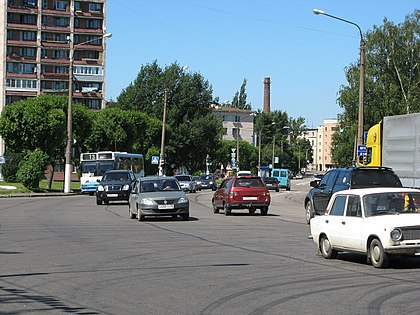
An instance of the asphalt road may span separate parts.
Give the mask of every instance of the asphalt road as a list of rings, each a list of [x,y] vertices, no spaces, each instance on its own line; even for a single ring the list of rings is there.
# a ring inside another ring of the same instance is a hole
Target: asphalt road
[[[326,260],[318,255],[311,240],[307,239],[309,228],[304,219],[303,198],[309,187],[305,179],[293,182],[292,191],[272,192],[273,201],[268,216],[251,215],[233,211],[233,215],[213,214],[211,206],[211,190],[188,195],[191,201],[190,220],[152,219],[141,222],[128,219],[128,206],[124,204],[96,205],[94,197],[82,196],[23,198],[0,198],[0,314],[418,314],[420,307],[420,259],[394,261],[388,269],[378,270],[367,264],[364,255],[340,254],[336,260]]]

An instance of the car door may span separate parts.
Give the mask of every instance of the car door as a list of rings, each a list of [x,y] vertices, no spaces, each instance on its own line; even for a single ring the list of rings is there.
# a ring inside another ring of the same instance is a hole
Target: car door
[[[326,209],[329,201],[331,197],[333,190],[334,183],[336,179],[338,172],[337,170],[331,170],[325,174],[322,178],[319,184],[317,189],[314,190],[313,197],[313,204],[316,211],[317,212],[321,211]]]
[[[342,239],[341,241],[342,233],[342,229],[344,217],[345,209],[347,198],[347,196],[343,195],[337,195],[332,202],[331,208],[327,216],[325,216],[325,232],[330,241],[333,246],[337,248],[342,246]]]
[[[226,186],[229,181],[229,179],[225,179],[221,184],[219,188],[215,191],[214,196],[214,202],[217,207],[222,207],[223,205],[223,200],[225,193]]]
[[[362,245],[362,226],[363,222],[360,196],[350,195],[348,197],[345,214],[342,221],[341,241],[341,245],[344,249],[348,249],[352,251],[356,251],[360,252],[363,250]]]
[[[135,180],[133,185],[129,196],[129,206],[130,212],[134,213],[136,211],[137,207],[137,203],[139,196],[139,192],[140,182],[139,180]]]

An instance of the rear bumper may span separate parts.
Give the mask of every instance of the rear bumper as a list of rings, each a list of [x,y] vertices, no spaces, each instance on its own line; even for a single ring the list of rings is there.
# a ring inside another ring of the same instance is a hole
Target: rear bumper
[[[241,202],[239,203],[228,203],[228,208],[231,209],[247,209],[254,208],[269,207],[270,203],[260,202]]]

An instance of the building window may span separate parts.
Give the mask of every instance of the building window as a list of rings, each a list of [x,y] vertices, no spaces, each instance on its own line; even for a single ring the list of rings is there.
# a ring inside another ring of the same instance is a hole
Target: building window
[[[74,10],[77,11],[81,11],[81,7],[80,2],[75,2],[74,5]]]
[[[61,18],[55,18],[55,26],[62,27],[68,27],[69,25],[69,20],[68,18],[64,18],[60,17]]]
[[[101,27],[102,26],[100,21],[98,20],[88,20],[88,22],[86,26],[86,28],[93,29],[100,29]]]
[[[102,12],[102,4],[98,3],[89,3],[88,10],[89,12],[93,11],[98,12]]]
[[[36,0],[24,0],[23,3],[24,7],[36,7]]]
[[[36,32],[28,31],[24,31],[20,32],[20,40],[23,41],[35,41],[36,39]]]
[[[6,79],[6,86],[10,88],[14,88],[31,89],[36,89],[36,80],[18,79]]]
[[[86,106],[91,109],[100,109],[100,100],[98,99],[92,99],[94,100],[88,99],[90,100],[86,100]]]
[[[42,0],[42,7],[43,9],[47,9],[48,7],[48,0]]]
[[[20,56],[25,57],[35,57],[36,50],[35,48],[25,47],[21,47],[20,49],[19,47],[20,55]]]
[[[68,68],[65,66],[55,66],[54,73],[56,73],[67,74],[68,72]]]
[[[232,131],[232,135],[235,139],[240,136],[240,129],[238,128],[233,128]]]
[[[68,57],[68,51],[62,50],[54,50],[53,53],[53,58],[56,59],[64,59]]]
[[[102,67],[88,66],[75,66],[74,69],[74,73],[76,74],[80,74],[97,75],[102,75],[103,71],[102,72]]]
[[[52,89],[55,90],[67,90],[68,88],[68,82],[54,82],[56,81],[52,82]]]
[[[36,24],[36,15],[21,15],[20,18],[20,23],[23,24]]]
[[[7,38],[8,40],[12,40],[13,38],[13,31],[12,30],[8,30],[7,33]]]
[[[228,133],[228,132],[227,128],[224,128],[223,135],[227,135]]]
[[[235,115],[234,118],[234,122],[240,122],[241,120],[240,121],[240,116]]]
[[[57,10],[62,10],[62,11],[66,10],[67,4],[67,2],[65,1],[55,1],[54,5],[54,9]]]

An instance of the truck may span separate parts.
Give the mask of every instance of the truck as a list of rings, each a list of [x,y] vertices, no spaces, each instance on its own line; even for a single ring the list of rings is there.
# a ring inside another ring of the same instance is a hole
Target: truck
[[[392,168],[399,177],[404,187],[420,188],[420,113],[414,113],[412,114],[389,116],[384,117],[382,121],[370,128],[367,134],[366,141],[366,153],[359,156],[358,161],[360,166],[373,167],[387,167]]]

